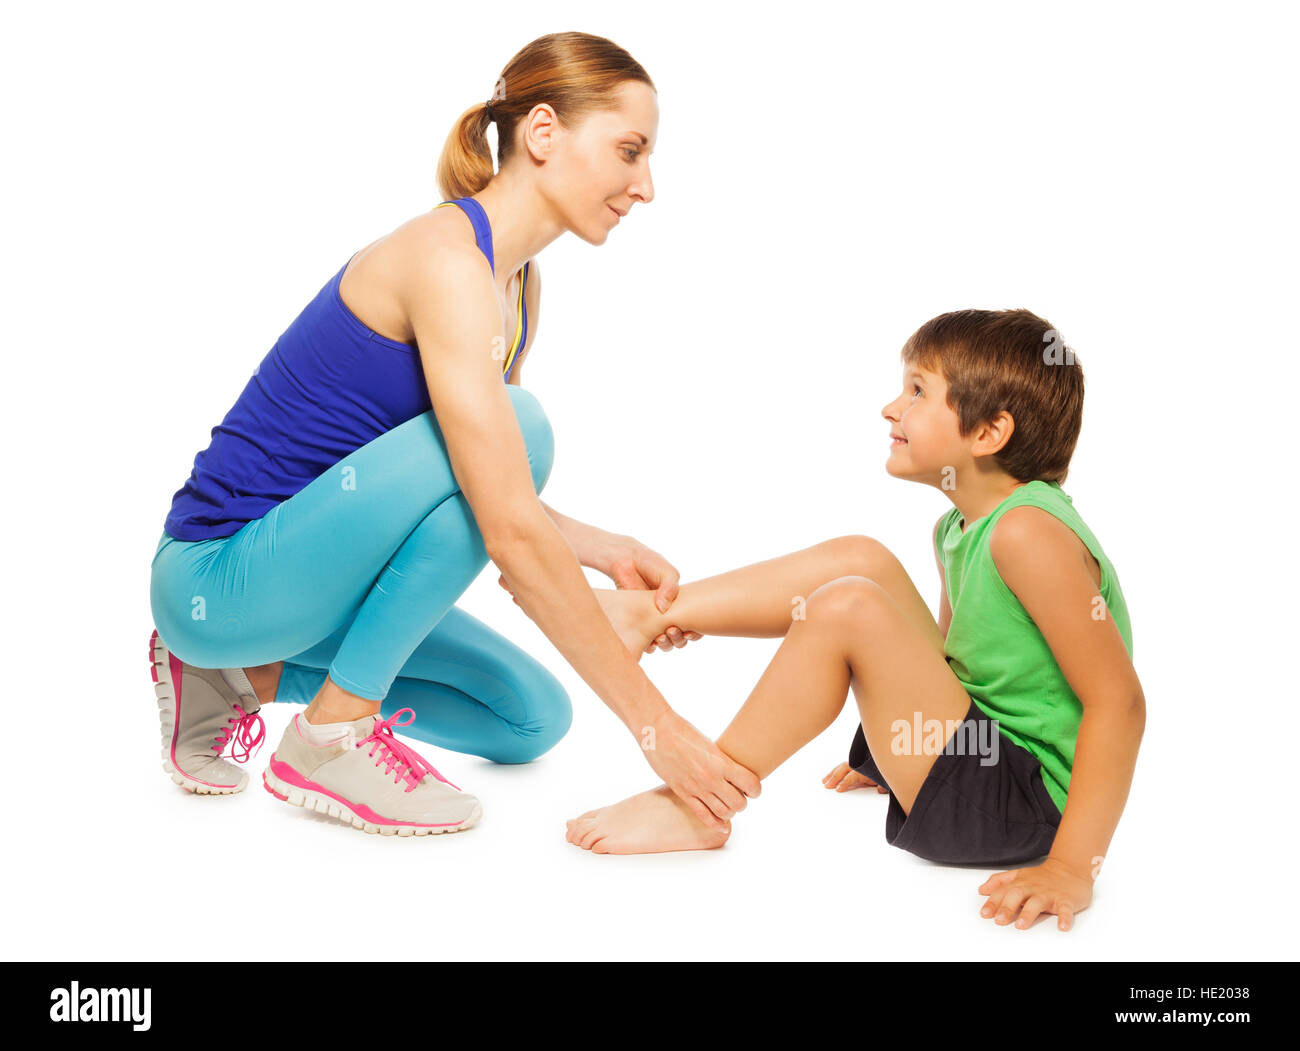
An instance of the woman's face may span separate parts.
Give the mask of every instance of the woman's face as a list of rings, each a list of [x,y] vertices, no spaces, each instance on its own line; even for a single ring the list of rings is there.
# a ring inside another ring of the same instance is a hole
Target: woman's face
[[[552,123],[548,155],[541,174],[546,193],[565,220],[567,227],[584,240],[598,246],[636,203],[649,203],[654,197],[649,158],[657,143],[658,108],[656,91],[641,81],[626,81],[611,95],[611,107],[593,112],[573,130]]]

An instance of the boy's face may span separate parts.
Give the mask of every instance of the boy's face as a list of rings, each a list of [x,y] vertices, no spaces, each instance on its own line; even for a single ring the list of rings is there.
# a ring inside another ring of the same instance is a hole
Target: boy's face
[[[906,363],[903,369],[903,392],[882,409],[882,416],[890,423],[891,445],[885,470],[891,475],[940,484],[945,466],[956,470],[970,454],[959,435],[957,414],[947,405],[947,386],[941,374],[931,372]],[[905,441],[891,440],[898,436]]]

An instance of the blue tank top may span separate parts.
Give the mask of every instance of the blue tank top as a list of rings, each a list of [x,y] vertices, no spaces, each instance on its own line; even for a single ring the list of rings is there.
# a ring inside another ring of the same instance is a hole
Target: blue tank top
[[[366,326],[344,303],[338,290],[346,262],[288,327],[257,368],[221,424],[212,430],[210,446],[195,457],[192,473],[183,488],[175,493],[163,530],[177,540],[190,541],[230,536],[302,489],[339,461],[385,432],[432,408],[418,347],[384,337]],[[473,225],[476,242],[495,273],[491,228],[485,212],[474,198],[464,197],[435,206],[461,206]],[[517,328],[504,360],[503,377],[507,380],[527,337],[525,293],[528,263],[521,269],[517,299]]]

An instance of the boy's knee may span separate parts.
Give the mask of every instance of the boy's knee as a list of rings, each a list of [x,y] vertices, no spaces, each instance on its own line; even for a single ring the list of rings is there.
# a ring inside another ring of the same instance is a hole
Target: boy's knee
[[[552,427],[538,399],[530,392],[518,386],[506,385],[507,392],[511,399],[525,443],[535,488],[539,492],[544,488],[552,468],[554,455],[554,439]]]
[[[856,633],[876,623],[883,607],[889,605],[887,591],[875,581],[858,575],[845,575],[823,583],[808,596],[804,619],[818,622],[824,627],[847,627]]]

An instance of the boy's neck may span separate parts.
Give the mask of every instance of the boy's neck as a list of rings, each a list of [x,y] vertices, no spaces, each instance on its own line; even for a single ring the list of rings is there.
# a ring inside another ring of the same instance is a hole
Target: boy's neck
[[[966,473],[966,485],[958,484],[954,489],[944,490],[945,494],[959,510],[962,520],[962,532],[972,523],[988,515],[1019,488],[1026,484],[1001,471],[984,473],[974,469]]]

